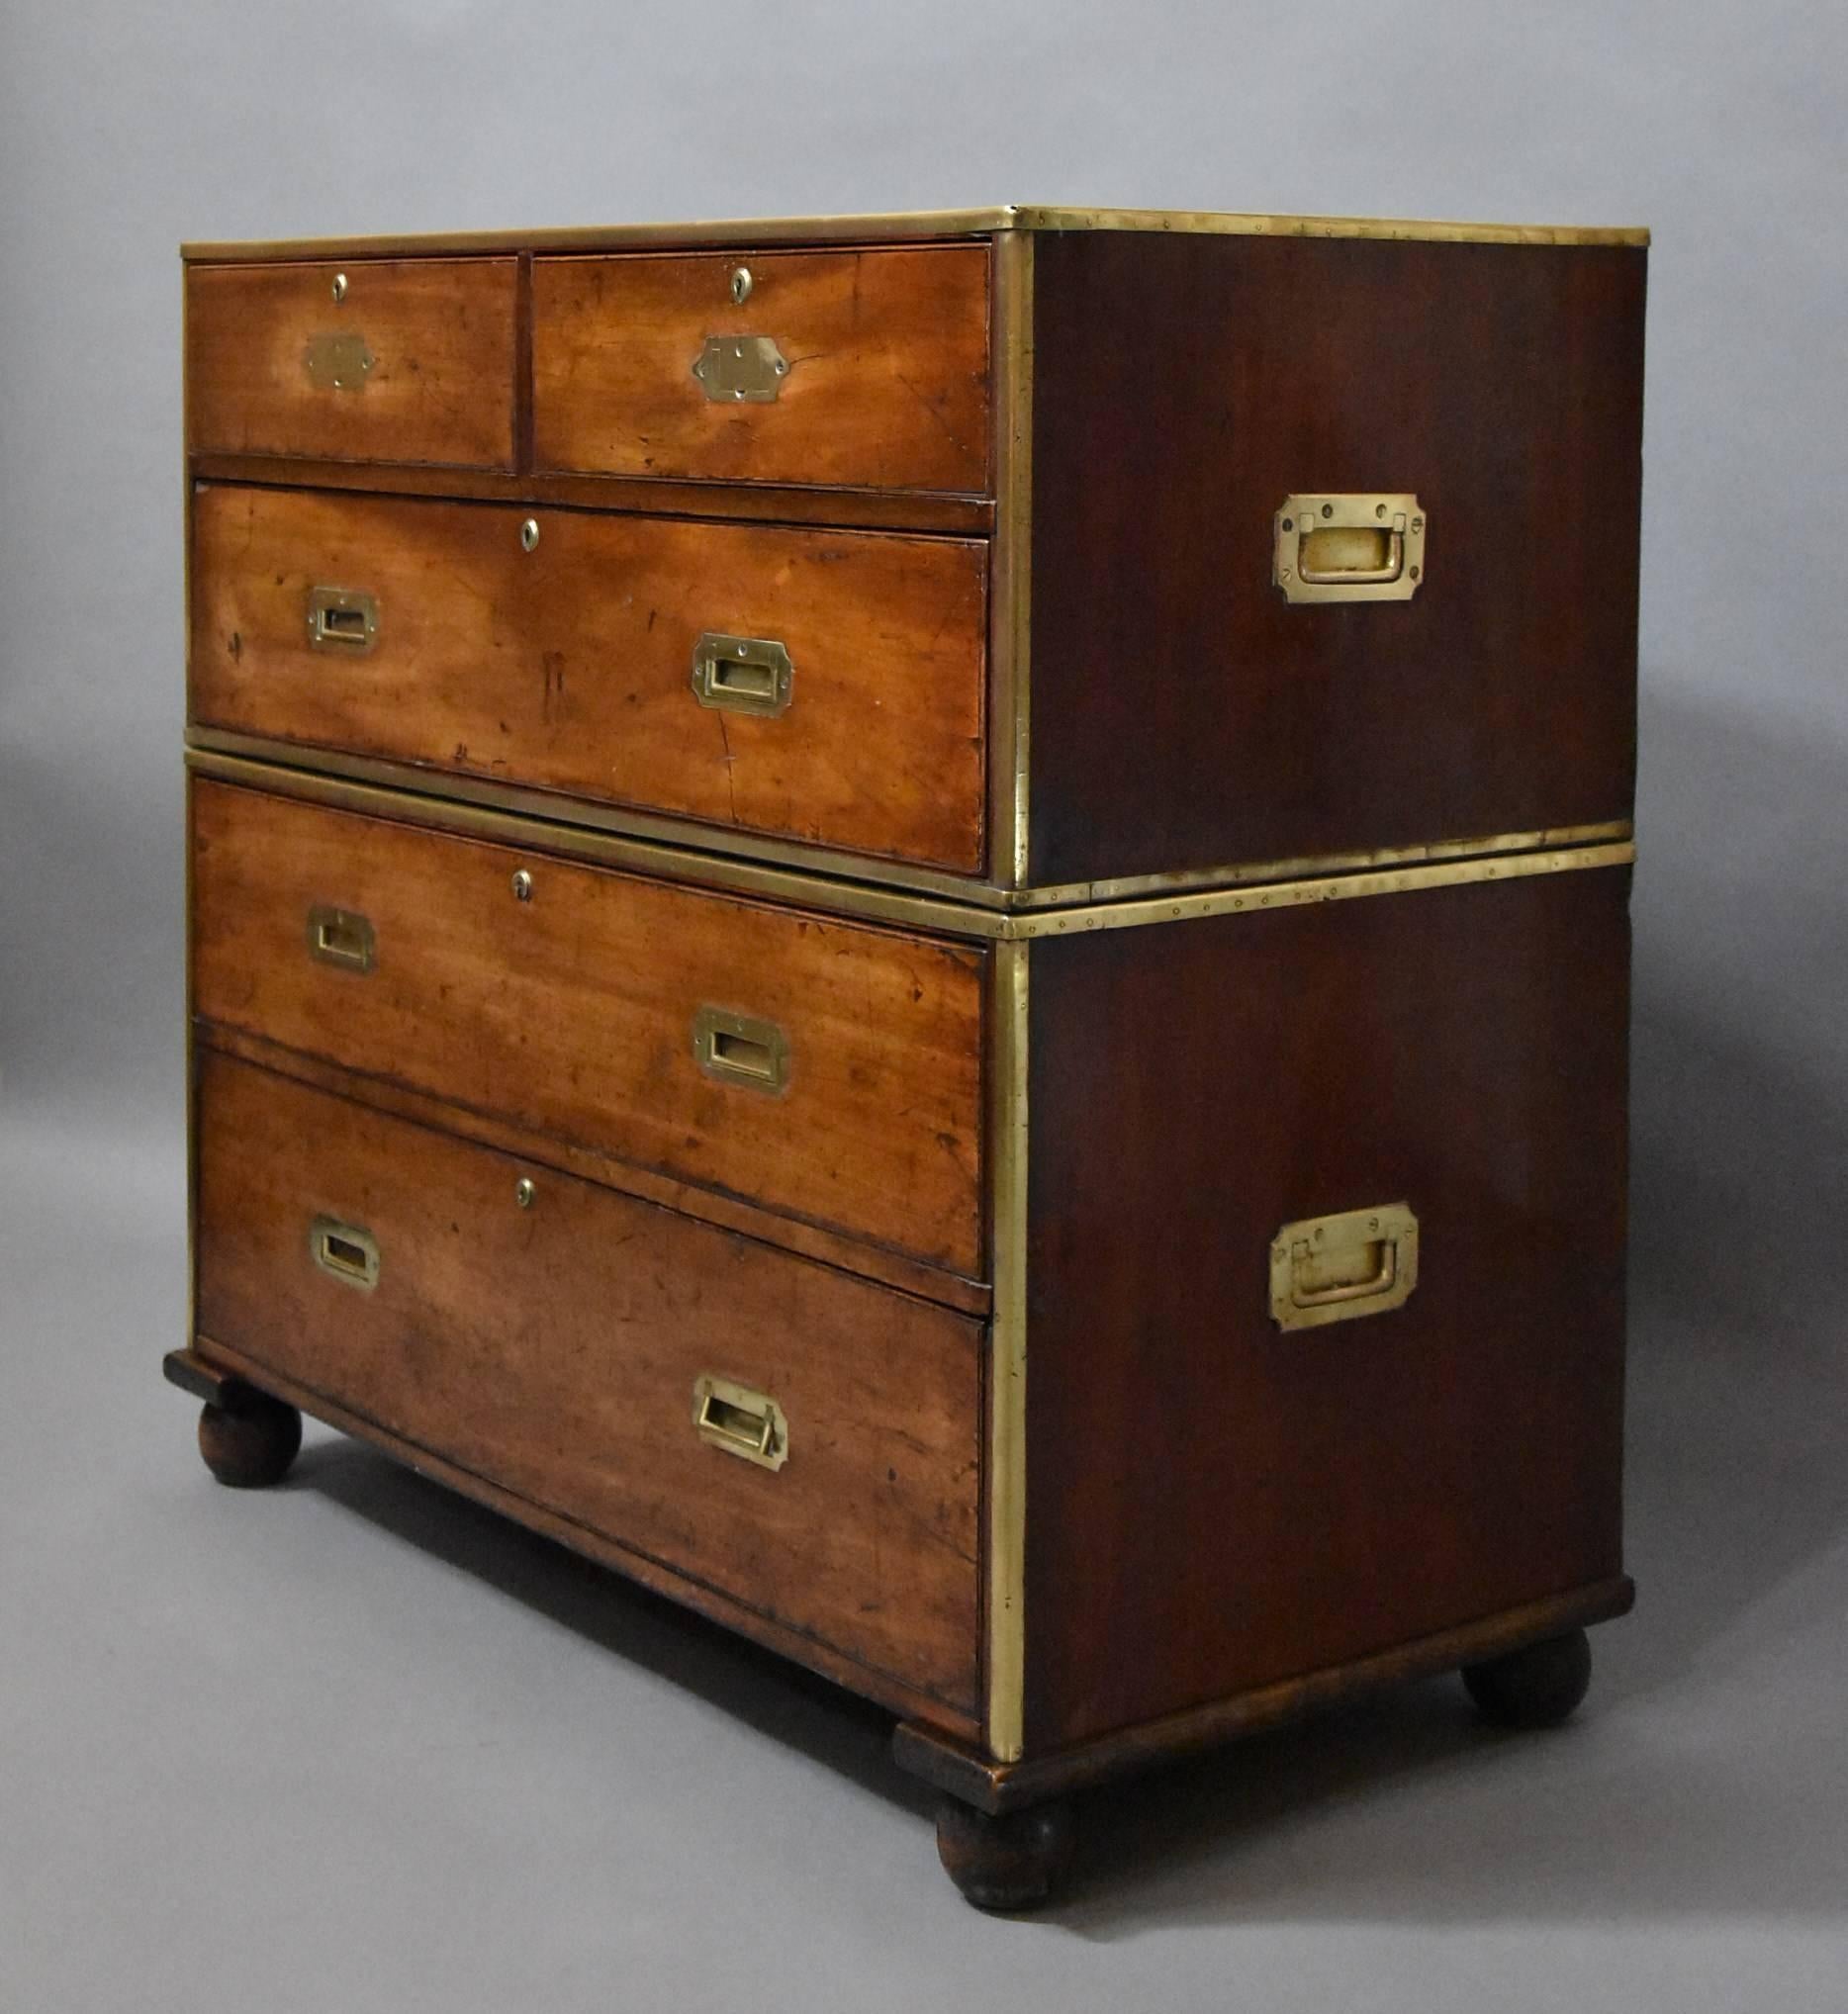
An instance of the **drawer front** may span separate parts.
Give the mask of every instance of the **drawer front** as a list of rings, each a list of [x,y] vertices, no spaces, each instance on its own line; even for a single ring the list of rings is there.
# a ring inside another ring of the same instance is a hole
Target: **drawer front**
[[[503,258],[323,261],[190,267],[186,276],[188,446],[193,450],[441,464],[510,470],[514,440],[516,261]]]
[[[988,253],[985,244],[889,250],[538,257],[532,267],[535,462],[541,470],[973,493],[989,488]],[[749,294],[736,302],[739,273],[749,274]]]
[[[202,1332],[478,1475],[733,1596],[739,1602],[959,1708],[973,1709],[975,1688],[979,1326],[970,1320],[587,1184],[202,1051],[199,1082],[198,1321]],[[695,1381],[720,1380],[703,1436],[695,1424]],[[776,1467],[748,1458],[769,1424]]]
[[[554,510],[537,513],[538,542],[522,541],[523,508],[209,486],[195,494],[190,696],[196,722],[535,785],[768,834],[974,872],[982,866],[985,546],[973,541],[704,523]]]
[[[193,790],[194,990],[200,1016],[688,1182],[709,1186],[974,1277],[981,1264],[979,1198],[982,952],[885,930],[854,926],[202,779]]]

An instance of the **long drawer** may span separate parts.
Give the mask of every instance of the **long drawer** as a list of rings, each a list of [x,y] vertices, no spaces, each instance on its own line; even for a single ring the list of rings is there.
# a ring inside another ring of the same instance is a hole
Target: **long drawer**
[[[532,274],[534,464],[539,470],[978,494],[990,488],[988,251],[985,244],[897,248],[536,257]]]
[[[192,792],[194,999],[201,1017],[695,1184],[719,1189],[973,1277],[980,1276],[981,1034],[983,952],[893,930],[854,925],[202,779]]]
[[[709,523],[483,504],[207,485],[194,496],[190,706],[194,722],[301,744],[392,759],[968,872],[982,866],[985,546],[975,541]]]
[[[508,470],[514,459],[516,260],[507,258],[322,261],[192,266],[187,275],[186,390],[188,445],[192,450],[447,464]]]
[[[514,1493],[729,1595],[740,1602],[965,1711],[974,1705],[977,1633],[976,1530],[980,1325],[942,1310],[561,1174],[463,1143],[205,1051],[199,1059],[197,1263],[200,1333]]]

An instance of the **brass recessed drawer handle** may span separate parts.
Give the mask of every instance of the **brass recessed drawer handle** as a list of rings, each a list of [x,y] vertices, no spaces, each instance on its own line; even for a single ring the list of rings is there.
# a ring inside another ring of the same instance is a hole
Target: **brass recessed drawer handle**
[[[375,964],[376,939],[372,923],[363,915],[323,904],[310,907],[307,919],[307,938],[311,955],[323,961],[358,973],[369,973]]]
[[[717,1079],[779,1094],[787,1086],[790,1048],[784,1029],[772,1022],[711,1007],[701,1007],[693,1018],[693,1049],[699,1067]]]
[[[1364,494],[1299,494],[1288,497],[1273,517],[1273,580],[1291,603],[1410,599],[1424,579],[1427,514],[1411,493],[1368,493]]]
[[[792,664],[786,647],[779,641],[708,632],[700,635],[694,648],[692,670],[692,689],[701,705],[763,716],[780,716],[789,707],[792,689]]]
[[[1283,1225],[1270,1242],[1270,1314],[1280,1328],[1307,1327],[1388,1311],[1403,1305],[1417,1285],[1419,1225],[1409,1205],[1395,1204]]]
[[[319,388],[337,391],[362,392],[377,361],[361,333],[341,331],[316,334],[308,339],[303,356],[304,367],[311,381]]]
[[[788,1458],[789,1441],[786,1418],[770,1397],[718,1376],[703,1374],[694,1381],[693,1419],[698,1437],[720,1450],[774,1471],[781,1470]]]
[[[368,594],[319,586],[310,589],[308,599],[308,639],[311,648],[359,655],[371,651],[377,638],[379,625],[378,600]]]
[[[710,403],[774,403],[791,366],[774,337],[758,335],[709,336],[690,368]]]
[[[310,1251],[315,1264],[332,1277],[363,1292],[370,1292],[379,1284],[380,1256],[377,1241],[366,1229],[321,1214],[312,1220],[309,1231]]]

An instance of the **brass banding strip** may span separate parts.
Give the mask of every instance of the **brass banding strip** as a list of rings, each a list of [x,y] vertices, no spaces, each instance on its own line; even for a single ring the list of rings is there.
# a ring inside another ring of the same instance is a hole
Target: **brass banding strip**
[[[993,1049],[988,1117],[992,1173],[991,1274],[993,1301],[989,1335],[986,1485],[986,1747],[996,1761],[1018,1761],[1024,1742],[1025,1587],[1027,1457],[1026,1423],[1028,1335],[1027,1227],[1029,1002],[1030,946],[1003,941],[993,953]]]
[[[292,767],[212,748],[197,736],[185,759],[192,773],[372,815],[648,874],[658,878],[758,896],[827,913],[958,937],[1005,942],[1235,914],[1254,915],[1306,903],[1396,893],[1632,863],[1635,849],[1627,840],[1494,853],[1477,858],[1418,861],[1365,872],[1339,870],[1260,882],[1008,913],[932,892],[833,878],[818,871],[679,847],[626,833],[560,822],[502,804],[522,794],[484,784],[466,795],[430,796],[342,775]]]
[[[1247,213],[1175,212],[1043,206],[1000,206],[954,210],[801,218],[722,220],[605,227],[183,243],[180,256],[192,262],[403,256],[536,251],[592,251],[712,245],[945,239],[1002,232],[1132,230],[1185,234],[1317,237],[1549,246],[1647,246],[1650,232],[1643,229]]]

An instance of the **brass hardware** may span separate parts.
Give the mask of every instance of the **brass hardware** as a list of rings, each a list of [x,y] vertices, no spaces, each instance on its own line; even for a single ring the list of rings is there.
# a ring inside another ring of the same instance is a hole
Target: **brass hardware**
[[[517,1207],[523,1211],[532,1209],[536,1198],[536,1186],[531,1178],[522,1176],[516,1182],[514,1188],[514,1199]]]
[[[700,635],[694,647],[692,669],[692,687],[700,705],[762,716],[779,716],[786,710],[791,699],[792,664],[786,648],[779,641],[706,632]]]
[[[323,961],[363,974],[372,971],[376,958],[375,930],[366,916],[323,904],[310,907],[307,918],[307,937],[311,954]]]
[[[1009,232],[996,242],[993,267],[993,311],[996,352],[995,452],[996,516],[991,551],[991,711],[988,756],[988,849],[996,878],[1019,889],[1030,883],[1031,603],[1032,588],[1035,239],[1031,232]]]
[[[780,1471],[789,1457],[788,1423],[778,1404],[766,1395],[712,1374],[702,1374],[694,1380],[693,1414],[694,1427],[701,1439],[723,1451],[773,1471]]]
[[[729,281],[729,294],[734,305],[742,306],[752,294],[754,279],[749,267],[740,265],[732,270]]]
[[[792,218],[764,218],[514,230],[238,241],[187,241],[180,246],[181,258],[193,263],[342,257],[536,251],[555,252],[712,245],[868,242],[1059,232],[1129,230],[1162,233],[1567,246],[1648,246],[1648,229],[1238,213],[1128,210],[1011,205],[953,210]]]
[[[311,648],[358,655],[369,652],[376,641],[379,623],[377,599],[368,594],[323,587],[311,587],[308,596],[308,637]]]
[[[380,1254],[376,1238],[364,1229],[322,1214],[313,1219],[309,1228],[310,1252],[315,1264],[329,1275],[364,1292],[372,1292],[379,1282]]]
[[[692,365],[692,373],[701,384],[707,399],[713,402],[773,403],[779,398],[782,382],[790,367],[774,338],[765,335],[708,336],[699,357]]]
[[[696,1012],[693,1026],[693,1049],[699,1067],[716,1078],[778,1095],[787,1087],[790,1049],[785,1031],[775,1023],[706,1006]]]
[[[534,889],[533,878],[529,870],[521,869],[514,871],[510,878],[510,889],[515,899],[523,903],[532,901]]]
[[[348,291],[348,280],[345,272],[338,272],[333,276],[331,284],[331,298],[336,304],[343,301]]]
[[[1291,603],[1409,599],[1416,593],[1424,575],[1426,516],[1415,496],[1404,493],[1291,495],[1273,518],[1273,580]]]
[[[376,362],[363,336],[355,331],[316,334],[307,341],[304,357],[305,367],[312,382],[323,389],[362,391]]]
[[[1030,991],[1031,946],[1003,941],[993,952],[985,1009],[993,1029],[993,1059],[984,1100],[992,1149],[990,1174],[992,1304],[987,1374],[986,1583],[987,1655],[984,1735],[989,1753],[1000,1762],[1019,1761],[1024,1744],[1025,1619],[1027,1517],[1027,1415],[1030,1320],[1027,1278]]]
[[[1418,1224],[1410,1206],[1400,1203],[1286,1224],[1270,1242],[1270,1317],[1283,1329],[1303,1328],[1385,1312],[1403,1305],[1418,1283]]]
[[[540,527],[536,518],[528,517],[522,521],[518,533],[519,542],[522,550],[529,553],[535,549],[540,537]]]

